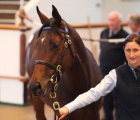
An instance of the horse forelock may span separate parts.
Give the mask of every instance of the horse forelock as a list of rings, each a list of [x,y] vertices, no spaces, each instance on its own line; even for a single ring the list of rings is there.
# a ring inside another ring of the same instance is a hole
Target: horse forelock
[[[47,22],[43,24],[39,31],[38,37],[40,37],[41,33],[42,32],[44,27],[50,26],[53,32],[58,35],[61,36],[59,29],[54,19],[55,18],[50,18]]]

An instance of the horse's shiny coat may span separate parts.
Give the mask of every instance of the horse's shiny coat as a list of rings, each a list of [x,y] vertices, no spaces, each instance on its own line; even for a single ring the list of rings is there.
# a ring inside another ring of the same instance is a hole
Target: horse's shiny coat
[[[54,73],[54,69],[52,69],[49,67],[39,64],[35,65],[35,61],[38,60],[42,60],[56,65],[59,61],[64,47],[65,38],[65,34],[60,32],[59,30],[64,30],[65,26],[67,26],[69,31],[70,38],[72,42],[71,46],[74,53],[74,60],[69,47],[66,50],[61,64],[62,70],[62,74],[63,74],[58,83],[57,96],[57,100],[60,104],[61,107],[75,99],[78,95],[88,90],[92,87],[94,87],[99,83],[102,78],[102,75],[100,70],[90,51],[86,49],[80,37],[74,29],[63,20],[61,18],[56,8],[53,5],[53,10],[52,14],[53,18],[49,19],[37,9],[40,19],[43,25],[43,26],[40,31],[37,31],[34,35],[33,39],[32,40],[29,44],[27,49],[26,62],[26,69],[29,75],[30,80],[29,85],[30,88],[34,96],[35,95],[39,97],[33,97],[33,101],[34,107],[36,112],[37,120],[46,120],[45,116],[44,115],[44,103],[48,104],[51,108],[52,106],[52,102],[50,98],[49,94],[45,94],[45,96],[44,97],[44,93],[50,93],[50,90],[48,86],[48,82],[50,78]],[[102,99],[99,99],[98,101],[87,106],[81,109],[79,109],[70,114],[66,117],[65,116],[64,120],[99,120],[99,111],[101,107],[102,101]],[[43,28],[49,26],[52,28],[49,30],[43,30]]]

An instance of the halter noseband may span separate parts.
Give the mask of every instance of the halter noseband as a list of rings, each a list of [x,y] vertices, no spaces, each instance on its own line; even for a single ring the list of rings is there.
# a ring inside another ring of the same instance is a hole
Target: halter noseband
[[[71,44],[72,42],[70,38],[68,29],[65,25],[65,30],[59,29],[60,32],[65,34],[65,39],[63,52],[62,52],[60,60],[57,65],[55,65],[51,63],[40,60],[36,60],[35,64],[41,64],[49,67],[53,69],[55,69],[54,76],[53,74],[49,82],[51,87],[51,91],[50,96],[53,102],[53,107],[55,112],[58,117],[60,117],[59,109],[60,107],[59,103],[56,101],[56,94],[55,90],[56,92],[58,85],[58,77],[60,78],[62,76],[61,67],[62,60],[65,54],[67,48],[69,47],[72,54],[73,59],[74,57],[75,56],[73,51],[71,47]],[[44,27],[43,30],[49,30],[53,28],[50,27]]]

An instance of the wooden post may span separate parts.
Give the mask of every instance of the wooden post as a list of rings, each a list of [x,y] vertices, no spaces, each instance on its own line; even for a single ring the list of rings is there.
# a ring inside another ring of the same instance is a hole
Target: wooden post
[[[97,54],[95,54],[97,51],[97,49],[93,42],[91,41],[90,45],[91,47],[91,51],[94,56],[94,57],[96,60],[97,62],[98,57],[97,59]],[[91,27],[90,20],[89,16],[87,16],[88,26],[89,35],[90,41],[92,38],[92,32]]]
[[[20,9],[19,12],[19,16],[21,20],[20,24],[18,25],[21,26],[25,26],[24,19],[25,12],[24,9]]]
[[[25,76],[25,62],[26,50],[25,52],[26,46],[26,37],[24,33],[22,33],[20,37],[20,74],[21,76]]]
[[[88,25],[89,37],[91,40],[92,38],[92,33],[90,23],[90,19],[88,15],[87,17]]]

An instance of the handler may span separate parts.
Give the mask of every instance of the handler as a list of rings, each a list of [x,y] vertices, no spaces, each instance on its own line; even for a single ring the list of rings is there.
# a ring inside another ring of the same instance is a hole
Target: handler
[[[116,89],[117,105],[117,109],[116,120],[140,120],[140,70],[140,36],[137,34],[131,34],[125,39],[124,44],[124,50],[125,56],[127,60],[126,63],[119,67],[110,71],[108,75],[107,74],[98,85],[94,88],[92,88],[88,91],[78,96],[75,100],[68,104],[63,107],[64,108],[59,109],[61,117],[58,119],[57,117],[57,120],[61,120],[63,118],[68,114],[69,114],[74,111],[74,110],[79,109],[96,101],[102,96],[104,96],[111,92],[115,87]]]

